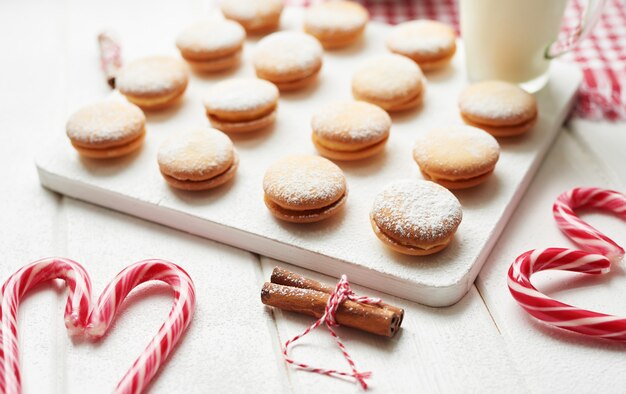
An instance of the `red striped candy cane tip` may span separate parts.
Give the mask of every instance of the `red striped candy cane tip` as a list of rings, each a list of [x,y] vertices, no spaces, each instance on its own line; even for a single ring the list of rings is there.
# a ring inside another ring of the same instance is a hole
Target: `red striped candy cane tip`
[[[626,195],[616,191],[591,187],[580,187],[561,194],[553,205],[553,214],[559,228],[574,242],[587,251],[603,254],[615,264],[624,258],[624,249],[608,237],[581,219],[576,214],[574,210],[588,208],[609,211],[626,220]]]

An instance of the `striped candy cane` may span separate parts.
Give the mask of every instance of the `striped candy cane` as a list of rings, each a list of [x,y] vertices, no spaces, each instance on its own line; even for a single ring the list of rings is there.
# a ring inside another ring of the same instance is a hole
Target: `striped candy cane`
[[[160,281],[169,285],[174,291],[175,301],[167,319],[151,342],[118,384],[115,393],[138,393],[144,390],[168,356],[188,326],[195,310],[195,290],[192,280],[182,268],[170,262],[154,259],[138,262],[124,269],[115,278],[104,290],[93,310],[91,303],[91,283],[88,275],[81,265],[68,259],[50,258],[37,261],[20,269],[7,280],[2,289],[0,340],[0,393],[21,393],[16,319],[20,300],[28,290],[40,283],[52,279],[64,279],[69,290],[65,313],[66,326],[71,335],[84,333],[91,338],[99,338],[106,333],[126,296],[136,287],[148,281]]]
[[[19,355],[17,331],[17,322],[18,310],[22,297],[32,288],[44,282],[56,279],[64,280],[68,288],[69,292],[65,309],[65,324],[70,334],[74,335],[82,332],[86,325],[90,310],[91,294],[91,285],[89,277],[81,265],[69,259],[57,258],[46,258],[27,265],[11,275],[2,287],[2,299],[0,307],[0,393],[21,393],[21,382],[19,364]]]
[[[553,206],[553,215],[560,229],[574,242],[585,250],[607,256],[613,262],[617,262],[623,258],[625,250],[612,240],[578,217],[573,210],[577,209],[588,208],[606,210],[614,213],[619,217],[626,220],[626,196],[616,191],[589,187],[576,188],[559,196]]]
[[[553,207],[554,217],[562,231],[585,250],[575,250],[560,248],[552,248],[531,250],[517,257],[508,272],[508,287],[513,297],[529,314],[546,323],[567,330],[591,336],[620,341],[626,341],[626,318],[619,317],[591,311],[572,306],[553,299],[538,291],[530,282],[531,274],[544,270],[560,270],[590,274],[602,274],[609,271],[611,265],[624,257],[624,250],[612,240],[579,218],[573,211],[578,208],[591,208],[607,210],[615,213],[620,217],[626,219],[626,196],[616,191],[593,188],[577,188],[559,196]]]
[[[87,334],[92,337],[99,338],[106,333],[126,296],[136,287],[147,281],[160,281],[166,283],[174,290],[174,304],[165,323],[161,326],[157,334],[117,385],[114,393],[141,393],[149,383],[189,325],[195,309],[195,290],[192,280],[184,270],[175,264],[165,261],[152,259],[139,262],[128,267],[119,273],[116,277],[105,289],[100,297],[96,306],[91,314],[87,328]]]

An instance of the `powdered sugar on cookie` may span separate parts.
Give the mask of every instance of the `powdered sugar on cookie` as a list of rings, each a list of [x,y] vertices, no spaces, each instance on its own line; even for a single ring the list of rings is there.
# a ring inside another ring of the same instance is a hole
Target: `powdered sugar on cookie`
[[[255,68],[263,70],[271,70],[275,72],[288,72],[307,71],[320,64],[323,51],[321,44],[313,37],[304,33],[293,31],[284,31],[271,34],[262,39],[257,45],[253,60]]]
[[[358,68],[352,79],[352,87],[354,91],[365,96],[373,96],[380,99],[387,100],[393,100],[410,92],[416,91],[420,92],[423,81],[423,74],[418,66],[411,60],[403,56],[391,54],[371,58]]]
[[[278,90],[275,85],[264,80],[252,78],[237,78],[221,82],[213,86],[205,98],[204,105],[208,111],[225,111],[234,112],[254,110],[270,106],[278,100],[279,94]]]
[[[185,50],[194,52],[217,51],[240,47],[245,37],[245,31],[238,23],[231,21],[214,18],[201,21],[185,29],[178,37],[175,44],[180,48]]]
[[[81,109],[74,113],[69,119],[66,126],[67,135],[71,140],[90,144],[94,144],[126,140],[140,135],[144,130],[145,120],[145,116],[141,110],[136,106],[130,103],[121,101],[107,101],[88,106]]]
[[[486,119],[499,120],[510,120],[515,121],[520,120],[524,120],[533,115],[536,111],[536,105],[534,97],[517,86],[509,83],[498,81],[488,81],[475,84],[468,87],[464,90],[459,99],[459,106],[462,113],[467,115],[474,116]]]
[[[187,173],[194,176],[202,176],[227,168],[233,160],[234,155],[233,144],[227,136],[218,130],[207,127],[194,129],[173,135],[163,142],[158,151],[157,158],[160,167],[167,173],[179,179],[183,179],[180,175]]]
[[[346,142],[357,142],[375,140],[383,138],[388,134],[391,126],[391,119],[385,111],[374,105],[363,102],[356,101],[354,102],[344,102],[332,103],[325,107],[312,117],[311,126],[315,133],[324,138]]]
[[[375,199],[371,214],[374,221],[383,231],[389,235],[426,242],[439,241],[449,236],[457,227],[462,219],[462,210],[459,202],[453,194],[443,187],[428,181],[419,181],[405,180],[389,184]]]
[[[188,79],[187,71],[183,63],[177,59],[165,56],[153,56],[140,59],[133,62],[122,68],[116,79],[116,87],[124,94],[129,93],[135,95],[157,95],[178,90],[182,86],[186,86]]]
[[[415,20],[417,21],[405,22],[395,27],[387,38],[386,44],[392,51],[409,54],[415,53],[430,54],[437,54],[443,51],[451,50],[455,45],[455,35],[453,30],[448,26],[438,22],[427,20]]]
[[[323,158],[315,156],[289,156],[273,164],[267,171],[263,181],[264,192],[276,203],[295,209],[309,209],[328,205],[342,197],[346,190],[346,183],[344,174],[335,164]]]

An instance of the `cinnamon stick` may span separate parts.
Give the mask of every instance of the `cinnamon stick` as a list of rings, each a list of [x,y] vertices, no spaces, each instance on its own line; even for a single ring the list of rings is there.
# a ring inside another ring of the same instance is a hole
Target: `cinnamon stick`
[[[399,329],[401,318],[396,312],[388,309],[346,300],[339,305],[335,317],[338,324],[383,336],[392,337]],[[312,316],[319,319],[323,315],[329,298],[329,294],[321,291],[266,282],[261,290],[261,299],[263,304]]]
[[[314,290],[325,293],[330,294],[334,291],[334,287],[312,279],[307,278],[299,274],[290,271],[284,268],[278,266],[273,269],[270,281],[273,283],[294,287]],[[398,322],[398,326],[401,325],[404,315],[404,309],[384,303],[381,303],[377,305],[382,308],[387,309],[395,313],[399,316],[400,321]]]

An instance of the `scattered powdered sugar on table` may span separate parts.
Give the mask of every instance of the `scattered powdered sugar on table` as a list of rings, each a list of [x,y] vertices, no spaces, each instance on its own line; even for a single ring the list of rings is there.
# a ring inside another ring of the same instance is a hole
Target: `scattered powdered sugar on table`
[[[333,1],[331,2],[321,3],[317,5],[310,7],[305,14],[305,25],[309,28],[316,30],[347,31],[357,30],[366,24],[369,18],[367,11],[363,7],[356,3],[340,1]]]
[[[257,109],[272,105],[278,100],[279,92],[275,85],[267,81],[254,78],[236,78],[220,82],[211,87],[204,101],[205,108],[210,111],[245,111]]]
[[[198,128],[175,134],[165,140],[159,148],[157,155],[157,160],[160,166],[182,172],[192,173],[200,175],[206,173],[210,173],[222,167],[233,159],[233,145],[231,140],[223,133],[218,130],[207,127],[202,128]]]
[[[178,47],[186,50],[199,52],[223,50],[238,46],[245,39],[245,30],[238,23],[228,20],[213,18],[200,21],[185,29],[177,38],[176,43]]]
[[[391,118],[384,110],[372,104],[358,101],[353,102],[338,102],[329,104],[312,117],[311,125],[314,132],[323,137],[345,141],[366,141],[374,139],[388,133],[391,126]]]
[[[80,109],[72,115],[67,122],[66,127],[67,135],[73,140],[88,143],[96,143],[121,140],[139,133],[143,130],[145,122],[145,116],[141,110],[136,106],[128,102],[108,101],[97,103]]]
[[[418,89],[422,82],[423,75],[419,67],[411,60],[401,55],[387,54],[368,59],[368,60],[359,67],[353,77],[352,83],[353,89],[373,94],[382,99],[393,99]]]
[[[123,93],[127,92],[133,94],[157,94],[157,93],[174,91],[187,81],[188,77],[185,65],[180,61],[174,58],[165,56],[151,56],[134,61],[121,69],[116,79],[116,87]]]
[[[280,72],[299,71],[306,71],[320,62],[323,50],[319,41],[310,35],[301,32],[293,31],[284,31],[271,34],[259,41],[254,54],[253,61],[256,68]]]
[[[317,202],[331,202],[339,198],[345,193],[346,185],[345,177],[341,169],[327,159],[315,156],[289,156],[278,161],[269,167],[265,175],[263,182],[264,191],[269,197],[293,206],[305,205]]]
[[[387,45],[393,50],[407,54],[414,53],[435,54],[441,51],[451,50],[455,43],[455,34],[451,27],[441,23],[428,20],[415,20],[417,21],[405,22],[395,27],[387,39]]]
[[[489,119],[500,119],[504,120],[513,118],[517,118],[529,113],[535,105],[533,96],[517,86],[509,83],[497,81],[488,81],[475,84],[470,86],[464,90],[459,99],[459,105],[461,112]]]
[[[462,217],[462,211],[460,203],[454,195],[445,188],[430,181],[411,180],[397,181],[386,186],[382,192],[376,196],[372,210],[373,219],[380,228],[402,237],[412,238],[424,241],[435,241],[446,237],[460,224]]]

